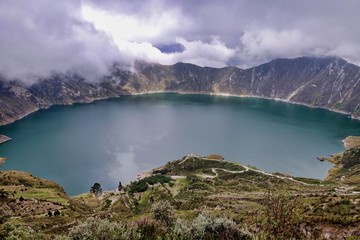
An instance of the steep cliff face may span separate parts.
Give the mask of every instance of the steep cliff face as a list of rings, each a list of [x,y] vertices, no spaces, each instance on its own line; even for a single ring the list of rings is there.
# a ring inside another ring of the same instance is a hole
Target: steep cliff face
[[[48,79],[40,80],[38,83],[28,86],[18,81],[8,81],[0,80],[0,125],[8,124],[29,114],[40,109],[47,108],[55,104],[62,105],[66,105],[76,103],[87,103],[95,100],[120,96],[118,95],[128,94],[128,92],[122,88],[121,84],[118,83],[105,78],[102,82],[96,83],[90,83],[77,76],[57,75]]]
[[[160,91],[203,93],[220,93],[281,99],[285,101],[300,103],[349,113],[356,117],[360,117],[360,67],[349,63],[340,58],[334,57],[317,58],[313,57],[303,57],[294,59],[278,59],[262,65],[245,70],[234,67],[227,67],[219,69],[207,67],[201,67],[191,64],[179,63],[169,66],[139,62],[135,64],[136,72],[131,72],[115,65],[110,73],[99,82],[91,83],[75,75],[55,75],[50,78],[41,80],[35,84],[28,86],[18,81],[10,81],[0,80],[0,124],[7,124],[41,108],[46,108],[55,104],[71,104],[77,102],[90,102],[94,100],[135,93]]]
[[[291,102],[301,103],[313,106],[328,108],[332,110],[347,112],[357,117],[360,117],[360,67],[349,63],[340,58],[334,57],[319,58],[309,57],[303,57],[294,59],[278,59],[256,67],[245,70],[233,67],[229,67],[218,69],[206,67],[200,67],[190,64],[178,63],[172,66],[163,66],[154,64],[142,66],[136,77],[142,81],[130,82],[127,84],[131,86],[132,91],[154,91],[159,90],[181,92],[230,93],[228,94],[254,96],[279,99]],[[149,84],[140,84],[144,82],[152,84],[149,88]]]

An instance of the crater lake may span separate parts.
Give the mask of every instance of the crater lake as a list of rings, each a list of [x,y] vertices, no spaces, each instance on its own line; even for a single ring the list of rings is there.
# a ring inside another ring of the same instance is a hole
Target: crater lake
[[[145,95],[123,96],[116,99],[103,100],[88,104],[77,104],[70,106],[56,106],[36,112],[12,124],[0,127],[0,133],[13,138],[10,142],[0,145],[0,156],[8,158],[1,170],[15,169],[29,172],[37,176],[52,180],[62,185],[69,195],[74,195],[89,191],[94,182],[100,182],[104,189],[115,189],[120,181],[124,184],[134,180],[137,174],[162,165],[169,161],[181,158],[185,155],[192,153],[204,156],[213,153],[220,153],[227,160],[253,166],[269,172],[282,172],[297,176],[324,178],[332,164],[315,159],[320,156],[327,156],[344,150],[342,140],[349,135],[360,135],[360,121],[352,119],[348,116],[321,109],[263,99],[200,95],[160,94],[149,94]]]

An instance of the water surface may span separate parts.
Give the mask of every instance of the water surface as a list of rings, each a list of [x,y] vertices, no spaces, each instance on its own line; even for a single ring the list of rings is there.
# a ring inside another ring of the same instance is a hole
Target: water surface
[[[325,162],[317,161],[316,157],[343,151],[342,139],[349,135],[360,135],[360,122],[330,111],[263,99],[194,95],[160,94],[151,95],[125,96],[116,99],[106,100],[84,105],[80,104],[69,106],[57,106],[37,112],[11,125],[0,127],[0,133],[12,137],[13,140],[0,146],[0,155],[9,158],[2,168],[28,171],[35,175],[56,181],[64,187],[68,194],[73,195],[88,191],[93,182],[100,182],[104,189],[115,189],[119,181],[126,183],[134,179],[137,173],[157,167],[190,153],[205,155],[212,153],[219,153],[229,160],[251,165],[267,171],[285,172],[293,175],[320,178],[324,178],[331,165]]]

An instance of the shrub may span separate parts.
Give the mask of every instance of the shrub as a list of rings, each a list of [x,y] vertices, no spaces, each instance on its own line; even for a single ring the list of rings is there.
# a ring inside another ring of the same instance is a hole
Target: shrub
[[[100,183],[96,183],[98,182],[94,183],[94,185],[90,188],[90,192],[96,195],[97,196],[101,196],[102,192],[102,189]]]
[[[0,236],[1,239],[8,240],[20,240],[24,239],[35,240],[39,240],[44,239],[41,235],[35,232],[32,228],[28,227],[19,226],[10,224],[4,224],[3,229],[3,236]]]
[[[109,222],[108,220],[102,220],[94,218],[90,218],[76,226],[69,231],[68,237],[73,240],[80,240],[84,239],[91,240],[114,240],[120,239],[118,240],[127,239],[139,239],[139,235],[135,232],[133,228],[128,228],[124,225]]]
[[[342,199],[339,203],[339,204],[346,205],[351,205],[351,201],[349,199],[345,198],[346,199]]]
[[[172,179],[168,176],[164,175],[152,175],[154,176],[147,177],[135,182],[132,182],[129,187],[129,191],[132,192],[143,192],[147,190],[148,188],[148,184],[151,185],[158,183],[163,184],[171,182]]]
[[[143,179],[144,180],[149,184],[152,185],[156,183],[158,183],[162,184],[167,183],[171,181],[171,178],[169,176],[163,175],[153,175],[155,176],[151,176]]]
[[[112,203],[113,202],[109,199],[106,199],[104,205],[102,209],[104,210],[110,208],[110,207]]]
[[[222,240],[246,240],[251,239],[250,235],[244,231],[241,231],[234,222],[226,218],[218,217],[209,214],[201,213],[197,218],[190,222],[180,219],[175,220],[172,226],[169,230],[167,234],[165,239],[180,240],[200,240],[198,239],[209,240],[215,239]]]
[[[166,201],[160,201],[153,204],[151,211],[154,219],[164,223],[167,226],[172,226],[174,222],[174,208],[169,202],[165,200]]]
[[[299,198],[285,194],[271,195],[273,194],[269,193],[265,202],[265,209],[262,214],[263,218],[263,221],[260,225],[260,236],[266,239],[302,239],[302,233],[300,229],[300,222],[302,217],[300,212],[301,208]]]
[[[0,189],[0,199],[4,199],[8,197],[8,193],[3,189]]]
[[[168,173],[169,171],[166,169],[160,169],[158,170],[154,170],[153,173],[156,174],[160,174],[164,175]]]
[[[147,190],[148,189],[148,185],[147,185],[146,181],[140,180],[141,181],[134,182],[130,184],[129,189],[130,192],[143,192]]]
[[[54,240],[71,240],[71,238],[65,235],[60,235],[56,236]]]
[[[166,227],[160,222],[150,218],[145,217],[133,222],[133,226],[131,228],[135,230],[138,235],[136,239],[150,240],[161,239],[162,239],[162,237],[166,235]]]
[[[249,234],[241,230],[237,227],[236,223],[226,218],[221,217],[217,217],[204,213],[202,213],[193,221],[190,227],[191,239],[217,239],[221,240],[242,239],[251,239]]]
[[[54,213],[54,216],[60,216],[61,214],[59,210],[57,208]]]

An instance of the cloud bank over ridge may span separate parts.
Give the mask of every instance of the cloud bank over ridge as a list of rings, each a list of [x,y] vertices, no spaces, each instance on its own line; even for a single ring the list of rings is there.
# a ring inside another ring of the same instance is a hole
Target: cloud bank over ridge
[[[272,1],[255,0],[229,0],[225,2],[218,0],[192,1],[148,0],[144,1],[114,0],[97,1],[93,0],[60,1],[38,0],[33,1],[5,0],[1,2],[0,15],[0,50],[2,55],[0,59],[0,72],[4,77],[32,80],[50,75],[53,71],[62,72],[75,71],[93,80],[106,72],[113,62],[121,62],[129,64],[138,59],[166,64],[171,64],[181,61],[203,66],[220,67],[231,65],[242,67],[251,67],[279,57],[291,58],[306,55],[336,55],[356,64],[360,64],[360,30],[357,25],[359,19],[360,3],[354,0],[344,1],[333,0],[301,1],[276,0]],[[175,45],[180,47],[175,51],[160,51]]]

